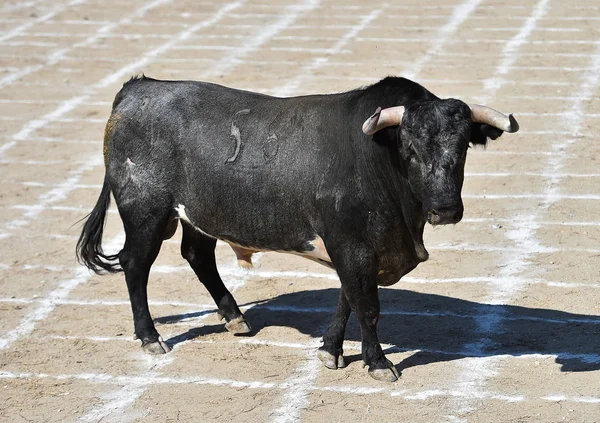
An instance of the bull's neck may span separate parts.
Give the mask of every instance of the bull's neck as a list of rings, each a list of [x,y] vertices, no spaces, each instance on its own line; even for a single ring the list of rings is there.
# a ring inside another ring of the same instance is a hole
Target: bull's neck
[[[397,143],[394,138],[396,130],[390,128],[387,132],[380,134],[373,139],[366,137],[359,141],[360,145],[357,157],[361,157],[364,161],[362,166],[369,174],[366,180],[371,181],[373,198],[378,207],[385,207],[387,216],[393,216],[393,225],[403,225],[405,229],[411,236],[416,254],[420,261],[427,260],[428,254],[424,246],[423,239],[424,227],[426,223],[421,203],[413,192],[408,181],[406,165],[400,158]]]

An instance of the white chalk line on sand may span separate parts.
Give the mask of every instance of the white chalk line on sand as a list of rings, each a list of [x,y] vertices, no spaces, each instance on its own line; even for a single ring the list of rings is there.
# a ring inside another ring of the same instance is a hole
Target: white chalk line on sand
[[[290,278],[299,279],[323,279],[335,281],[340,281],[336,273],[291,271],[270,271],[255,269],[249,271],[233,267],[219,265],[219,273],[226,277],[240,277],[274,279]],[[405,276],[397,283],[422,284],[497,284],[501,277],[504,281],[507,277],[497,276],[479,276],[448,278],[428,278]],[[540,278],[514,277],[516,282],[526,285],[545,285],[549,287],[572,289],[579,288],[600,289],[600,284],[575,281],[559,281]],[[55,272],[73,271],[74,269],[67,266],[37,265],[31,265],[17,266],[0,263],[0,271],[30,271],[41,270]],[[191,273],[189,266],[156,265],[152,267],[152,274],[162,274]]]
[[[55,8],[49,12],[43,15],[32,20],[29,20],[25,23],[0,34],[0,43],[4,43],[8,40],[15,37],[19,36],[33,26],[38,25],[53,18],[58,14],[65,10],[74,6],[80,5],[85,3],[90,0],[73,0],[68,3],[61,5]]]
[[[154,385],[195,385],[224,386],[239,389],[247,389],[286,390],[290,389],[290,382],[276,382],[246,381],[199,376],[177,377],[147,375],[135,376],[112,375],[104,373],[55,374],[41,373],[17,373],[6,371],[0,371],[1,380],[32,379],[47,379],[60,381],[79,380],[95,383],[133,386]],[[313,386],[308,387],[310,391],[323,392],[330,392],[359,395],[367,395],[386,394],[392,397],[412,401],[423,401],[435,397],[457,397],[465,399],[494,399],[508,403],[540,400],[554,402],[566,401],[564,402],[596,404],[600,402],[600,398],[592,396],[579,396],[556,393],[535,397],[527,397],[523,395],[507,395],[491,392],[472,393],[459,390],[426,390],[422,391],[407,389],[397,390],[399,389],[349,386]]]
[[[472,178],[476,177],[493,178],[510,178],[523,176],[527,177],[548,178],[558,177],[561,178],[600,178],[600,173],[584,173],[562,172],[529,172],[525,171],[509,172],[486,172],[468,171],[464,173],[465,177]],[[44,187],[49,187],[56,188],[59,184],[39,181],[21,181],[19,180],[3,179],[7,182],[14,184],[20,184],[25,186]],[[90,189],[97,190],[102,188],[102,184],[74,184],[74,189]],[[97,141],[90,141],[88,142],[97,144]]]
[[[446,44],[453,38],[457,30],[472,14],[472,13],[481,2],[481,0],[467,0],[452,9],[452,14],[446,24],[440,28],[434,41],[425,54],[421,55],[408,71],[405,70],[404,75],[409,79],[414,79],[421,71],[426,64],[443,49]]]
[[[310,352],[314,354],[321,343],[318,339],[308,342],[288,342],[266,339],[241,339],[219,340],[190,339],[177,344],[176,349],[181,345],[193,344],[204,345],[226,345],[245,344],[295,350],[304,350],[303,354]],[[556,360],[576,360],[588,364],[600,364],[600,354],[592,353],[550,352],[542,353],[516,350],[510,353],[498,352],[487,355],[508,359],[527,360],[551,359]],[[460,357],[474,357],[473,352],[469,350],[461,351],[443,350],[417,347],[403,348],[392,344],[380,343],[385,353],[413,353],[426,353],[447,356],[455,358]],[[88,341],[96,343],[119,342],[126,342],[135,345],[139,342],[128,337],[118,336],[87,336],[65,335],[49,335],[37,338],[42,342],[46,340],[51,341],[57,340],[70,342],[75,341]],[[361,342],[346,340],[344,344],[344,350],[361,352]],[[202,327],[201,319],[197,319],[193,327]],[[166,334],[166,339],[179,336],[176,334]]]
[[[299,73],[294,78],[290,80],[283,86],[276,90],[276,95],[284,97],[297,92],[305,78],[312,77],[314,72],[324,66],[329,60],[329,56],[322,56],[316,58],[308,65],[301,68]],[[381,15],[383,9],[373,10],[361,19],[359,23],[354,26],[338,40],[334,46],[323,51],[332,56],[340,53],[347,43],[356,37],[357,34],[364,29]]]
[[[275,39],[277,34],[288,28],[292,24],[300,17],[318,7],[320,2],[319,0],[305,0],[302,4],[286,6],[282,11],[280,17],[274,23],[261,27],[257,33],[250,37],[243,35],[241,37],[246,40],[242,46],[236,49],[228,48],[223,56],[207,70],[201,74],[201,78],[207,78],[221,75],[223,73],[231,73],[239,63],[245,62],[245,58],[252,52],[256,50],[270,40]]]
[[[38,202],[25,208],[25,212],[21,218],[10,221],[6,223],[5,228],[11,230],[22,228],[38,217],[46,208],[55,203],[63,200],[67,197],[69,193],[73,191],[75,185],[82,177],[86,173],[102,163],[101,157],[94,156],[82,165],[67,173],[68,178],[51,190],[43,194],[38,197]]]
[[[9,348],[15,341],[24,336],[30,335],[33,331],[38,323],[48,317],[51,312],[55,309],[58,302],[66,299],[71,292],[80,285],[87,282],[91,277],[91,273],[83,267],[79,267],[75,271],[72,278],[63,281],[52,291],[39,301],[38,305],[32,310],[27,312],[16,328],[11,330],[0,339],[0,350]],[[109,250],[118,248],[123,244],[123,236],[119,235],[106,244]]]
[[[49,53],[40,64],[25,67],[3,77],[0,81],[0,88],[12,83],[24,77],[65,60],[68,54],[76,48],[81,48],[90,47],[100,39],[105,36],[109,35],[114,30],[120,26],[130,23],[144,16],[148,11],[172,0],[157,0],[146,4],[132,13],[116,22],[108,23],[97,29],[95,33],[88,36],[85,40],[73,44],[73,45],[55,50]]]
[[[216,314],[217,310],[215,304],[162,300],[149,300],[148,304],[153,307],[178,307],[193,311],[183,313],[177,323],[186,326],[197,324],[199,320],[203,320],[206,316]],[[600,325],[600,318],[582,317],[543,317],[531,315],[508,314],[504,320],[515,322],[525,321],[561,325],[578,325],[582,324],[591,325]],[[265,301],[239,306],[243,310],[257,309],[278,312],[286,312],[304,314],[333,314],[334,309],[327,307],[305,307],[290,305],[275,305]],[[432,318],[450,318],[470,320],[476,320],[481,316],[475,312],[470,313],[461,313],[446,311],[411,311],[395,309],[390,310],[384,309],[380,314],[384,316],[398,316]],[[92,300],[56,298],[52,300],[53,306],[100,307],[128,307],[131,303],[127,300],[120,300],[96,299]],[[43,304],[47,303],[47,299],[29,298],[0,298],[0,303],[9,304]],[[501,307],[498,304],[478,304],[478,309],[487,308],[492,309]],[[471,350],[477,356],[488,356],[485,352]],[[203,311],[200,315],[195,315],[199,311]]]

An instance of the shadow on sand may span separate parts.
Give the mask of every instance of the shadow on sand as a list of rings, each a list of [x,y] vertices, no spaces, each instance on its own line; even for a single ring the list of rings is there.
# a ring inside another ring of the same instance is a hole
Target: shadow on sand
[[[562,371],[591,371],[600,369],[600,316],[572,314],[560,311],[513,306],[487,305],[440,295],[426,294],[405,290],[383,288],[379,290],[382,314],[378,328],[380,342],[394,346],[385,352],[418,351],[397,365],[398,370],[429,363],[453,360],[467,357],[508,355],[515,356],[535,354],[555,355]],[[240,305],[253,306],[244,313],[253,328],[252,335],[269,326],[286,326],[316,338],[322,337],[321,329],[328,323],[336,305],[339,291],[335,289],[325,289],[284,294],[262,302]],[[210,325],[192,329],[167,341],[171,345],[196,338],[206,334],[224,331],[223,325]],[[215,312],[209,311],[161,317],[155,320],[160,323],[167,324]],[[346,334],[346,340],[361,341],[357,321],[352,316]],[[503,319],[498,330],[491,333],[481,333],[482,324],[493,319]],[[361,359],[358,354],[346,356],[349,362]]]

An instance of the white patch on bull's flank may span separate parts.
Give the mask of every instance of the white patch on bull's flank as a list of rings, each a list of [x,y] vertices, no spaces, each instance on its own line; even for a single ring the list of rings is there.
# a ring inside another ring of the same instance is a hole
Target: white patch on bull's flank
[[[204,231],[193,223],[190,219],[186,213],[184,204],[180,204],[174,208],[177,213],[179,219],[185,222],[189,225],[195,230],[210,238],[215,239],[216,239],[216,237]]]

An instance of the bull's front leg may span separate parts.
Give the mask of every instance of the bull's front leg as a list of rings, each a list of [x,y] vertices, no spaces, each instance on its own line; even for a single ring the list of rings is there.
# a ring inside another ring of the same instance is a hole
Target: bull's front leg
[[[365,365],[369,367],[369,375],[377,380],[391,382],[396,381],[400,375],[393,363],[386,358],[379,342],[376,329],[380,312],[380,305],[376,278],[377,274],[377,261],[373,253],[366,249],[354,247],[346,248],[344,254],[335,257],[334,264],[340,278],[342,286],[342,292],[346,297],[351,309],[355,314],[360,324],[362,341],[362,354]]]

